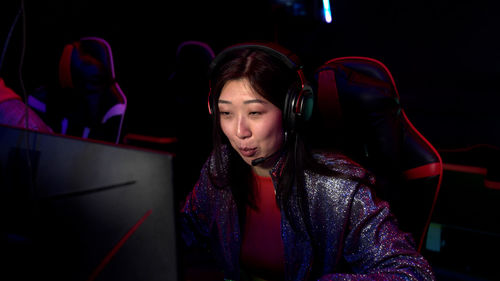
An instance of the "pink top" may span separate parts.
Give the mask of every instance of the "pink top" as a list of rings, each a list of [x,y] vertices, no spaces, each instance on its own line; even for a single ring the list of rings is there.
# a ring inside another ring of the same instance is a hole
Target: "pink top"
[[[241,252],[241,259],[243,267],[251,274],[264,279],[271,280],[279,280],[283,279],[284,265],[284,254],[283,243],[281,237],[281,214],[275,199],[275,191],[271,177],[262,177],[254,174],[254,179],[256,183],[254,187],[257,210],[247,207],[245,228],[243,234],[243,240]]]

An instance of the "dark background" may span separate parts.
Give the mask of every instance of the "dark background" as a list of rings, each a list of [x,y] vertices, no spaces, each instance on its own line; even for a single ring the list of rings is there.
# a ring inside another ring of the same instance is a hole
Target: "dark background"
[[[321,20],[321,1],[289,1],[271,0],[233,1],[168,1],[162,4],[148,1],[55,1],[25,1],[26,19],[25,55],[22,70],[23,79],[28,93],[41,85],[57,82],[57,65],[64,45],[83,36],[98,36],[108,41],[113,49],[117,79],[128,98],[128,132],[147,125],[148,107],[156,98],[170,95],[165,88],[165,81],[175,67],[175,51],[179,43],[186,40],[195,40],[207,42],[216,53],[229,44],[249,40],[275,40],[299,54],[310,72],[328,59],[341,56],[366,56],[380,60],[392,71],[399,89],[403,105],[415,126],[438,148],[463,147],[481,143],[499,145],[500,115],[497,109],[500,99],[496,81],[500,73],[500,42],[497,38],[500,22],[498,1],[481,0],[470,2],[445,0],[433,1],[409,1],[343,0],[331,1],[334,21],[328,25]],[[0,75],[4,77],[8,86],[21,91],[18,75],[22,41],[22,18],[15,27]],[[0,10],[0,38],[2,46],[20,5],[20,1],[8,0]]]
[[[58,64],[64,45],[85,36],[101,37],[109,42],[113,51],[117,80],[128,99],[128,105],[124,132],[151,132],[158,129],[157,122],[183,122],[191,117],[188,111],[172,120],[153,120],[162,114],[158,103],[173,95],[166,86],[168,78],[175,69],[175,54],[178,44],[189,39],[207,42],[216,53],[230,44],[251,40],[270,40],[275,41],[296,52],[305,64],[308,75],[324,62],[332,58],[343,56],[364,56],[374,58],[384,63],[392,73],[398,86],[402,104],[413,124],[447,159],[450,149],[465,148],[484,143],[492,147],[500,148],[500,95],[497,82],[500,75],[500,42],[498,38],[500,23],[500,2],[492,0],[461,1],[443,0],[406,1],[396,0],[332,0],[333,22],[329,25],[321,20],[321,0],[307,1],[303,0],[187,1],[67,1],[63,0],[43,1],[26,0],[25,4],[26,22],[19,20],[12,35],[0,74],[9,86],[19,93],[24,92],[19,73],[21,71],[25,89],[28,94],[41,86],[58,83]],[[499,249],[500,223],[498,208],[499,192],[483,187],[483,175],[446,170],[433,221],[440,230],[441,252],[426,252],[441,280],[494,280],[498,275],[495,268]],[[0,9],[0,43],[3,48],[6,37],[20,7],[20,0],[6,0]],[[454,156],[460,164],[483,164],[480,158],[468,163],[460,153]],[[200,93],[200,102],[206,103],[206,93]],[[24,27],[26,34],[24,46],[22,32]],[[490,157],[497,164],[499,159]]]

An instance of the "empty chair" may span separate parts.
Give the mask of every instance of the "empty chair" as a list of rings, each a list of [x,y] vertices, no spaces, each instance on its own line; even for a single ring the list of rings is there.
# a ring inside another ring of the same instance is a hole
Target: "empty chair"
[[[179,192],[179,199],[184,199],[199,178],[199,173],[203,164],[206,160],[212,148],[212,137],[211,139],[212,120],[207,109],[207,94],[209,90],[207,75],[209,65],[214,57],[214,53],[211,48],[207,43],[199,41],[184,41],[178,45],[176,53],[176,63],[175,72],[170,76],[167,94],[172,101],[175,107],[172,111],[175,117],[168,121],[175,125],[175,135],[178,140],[176,152],[177,175],[181,175],[176,180]]]
[[[28,97],[28,104],[39,113],[42,117],[56,132],[61,134],[119,143],[121,139],[121,135],[127,104],[127,99],[116,80],[112,51],[110,45],[104,39],[95,37],[86,37],[68,44],[64,47],[59,64],[59,85],[53,88],[39,90]]]
[[[128,132],[123,139],[127,144],[172,152],[176,154],[175,163],[175,181],[178,200],[183,200],[187,194],[192,188],[198,179],[201,168],[210,153],[212,146],[211,130],[212,120],[207,109],[207,94],[209,90],[207,75],[209,65],[214,57],[214,53],[211,47],[205,42],[189,40],[181,42],[177,47],[175,55],[175,64],[167,82],[155,98],[148,103],[147,122],[143,129],[150,128],[149,132]]]
[[[343,57],[329,60],[318,68],[315,73],[317,85],[318,113],[315,117],[317,124],[313,129],[313,134],[317,148],[338,147],[373,173],[377,180],[375,191],[379,197],[389,202],[402,230],[412,233],[420,251],[428,228],[441,183],[443,171],[441,157],[434,147],[422,136],[409,120],[400,103],[398,91],[391,73],[385,65],[374,59],[362,57]]]

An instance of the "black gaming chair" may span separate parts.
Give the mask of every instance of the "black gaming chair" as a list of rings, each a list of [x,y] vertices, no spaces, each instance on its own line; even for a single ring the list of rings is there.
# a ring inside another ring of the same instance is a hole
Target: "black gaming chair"
[[[315,118],[319,127],[313,130],[320,133],[314,138],[316,148],[327,148],[333,144],[366,168],[374,173],[377,179],[375,191],[379,197],[389,202],[402,230],[412,233],[420,252],[429,225],[441,183],[443,170],[441,157],[436,150],[417,130],[409,120],[400,104],[398,91],[391,73],[384,64],[374,59],[362,57],[343,57],[329,60],[317,69],[315,73],[317,84],[318,113]]]

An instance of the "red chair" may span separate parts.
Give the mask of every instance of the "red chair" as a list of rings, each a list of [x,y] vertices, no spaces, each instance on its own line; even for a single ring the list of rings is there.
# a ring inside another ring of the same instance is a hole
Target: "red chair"
[[[399,222],[401,229],[413,234],[419,251],[421,250],[436,202],[442,180],[443,168],[441,157],[437,151],[411,123],[400,104],[399,95],[393,77],[387,67],[376,59],[361,57],[343,57],[329,60],[317,69],[315,73],[317,84],[318,113],[315,117],[317,126],[314,131],[319,132],[315,139],[315,147],[324,149],[334,145],[369,170],[373,172],[377,180],[375,191],[380,198],[388,201]]]

